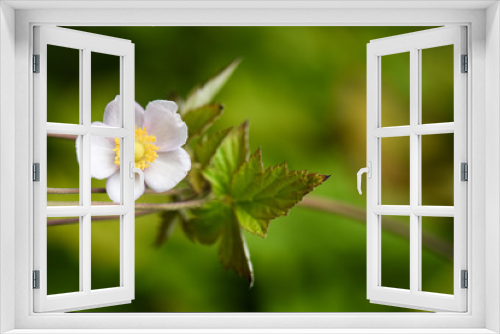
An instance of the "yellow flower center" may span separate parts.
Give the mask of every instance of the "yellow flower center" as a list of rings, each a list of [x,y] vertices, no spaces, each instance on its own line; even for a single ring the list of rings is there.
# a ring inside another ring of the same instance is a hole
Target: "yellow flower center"
[[[152,135],[148,135],[145,128],[139,128],[135,127],[135,144],[134,148],[135,162],[135,168],[139,168],[143,170],[149,167],[152,162],[158,157],[157,152],[160,148],[151,143],[156,142],[156,137]],[[120,139],[115,137],[115,143],[116,145],[114,150],[116,154],[115,159],[115,164],[120,165]]]

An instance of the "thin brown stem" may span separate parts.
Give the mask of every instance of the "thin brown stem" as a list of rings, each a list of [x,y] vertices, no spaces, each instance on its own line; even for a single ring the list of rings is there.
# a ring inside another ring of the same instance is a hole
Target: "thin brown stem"
[[[79,194],[80,190],[79,188],[47,188],[47,194],[67,195],[70,194]],[[189,188],[181,188],[177,189],[173,189],[163,192],[156,192],[150,189],[145,189],[145,194],[169,195],[177,195],[186,192],[190,190]],[[106,193],[106,189],[104,188],[91,188],[91,193]]]
[[[174,211],[182,209],[188,209],[197,208],[202,206],[209,200],[205,199],[199,199],[195,200],[192,200],[176,202],[162,203],[136,203],[135,206],[136,209],[142,209],[150,211]],[[50,206],[79,206],[81,202],[71,201],[49,201],[46,203]],[[119,205],[116,203],[110,202],[92,201],[90,205]]]
[[[75,218],[65,218],[50,220],[47,221],[47,225],[49,226],[64,225],[78,223],[80,219],[77,217]],[[96,217],[92,217],[92,221],[99,221],[117,219],[113,216],[100,216]],[[156,213],[156,211],[139,211],[135,213],[136,218],[137,217],[147,215],[149,214]]]
[[[366,211],[358,207],[339,201],[330,199],[320,198],[312,196],[306,196],[298,205],[302,207],[325,212],[332,214],[350,218],[359,222],[366,224]],[[422,231],[422,243],[424,247],[448,259],[453,259],[453,245],[445,240],[443,240],[433,234],[426,231]],[[409,239],[409,225],[402,222],[396,219],[390,218],[384,218],[383,229],[395,235]]]
[[[366,224],[366,211],[359,207],[336,200],[307,196],[298,205],[298,206],[350,218],[356,221]],[[136,214],[138,216],[164,211],[176,211],[182,209],[188,209],[200,207],[207,203],[208,199],[199,199],[179,202],[161,203],[136,203],[135,208],[139,210]],[[424,247],[448,259],[453,259],[453,245],[450,243],[426,231],[422,231],[422,243]],[[395,235],[408,239],[409,237],[409,226],[396,219],[390,218],[384,218],[383,229]],[[66,218],[62,219],[48,221],[47,225],[56,225],[76,223],[80,220],[77,218]],[[78,206],[80,202],[63,202],[53,201],[47,203],[50,205],[71,205]],[[49,193],[57,194],[71,194],[78,193],[78,189],[65,189],[69,192],[55,192],[63,189],[59,189]],[[92,202],[93,205],[117,205],[110,202]],[[105,192],[105,188],[93,188],[92,192],[99,193]],[[101,220],[112,219],[109,217],[97,217],[93,219]],[[164,194],[175,195],[173,191],[162,193]],[[173,189],[181,192],[185,189]],[[54,188],[48,188],[51,192]]]
[[[47,137],[50,137],[63,139],[72,140],[76,140],[77,136],[77,135],[59,134],[47,134]]]
[[[50,206],[80,206],[80,202],[76,201],[47,201],[47,205]],[[92,200],[91,205],[99,206],[106,205],[112,205],[117,206],[120,204],[118,203],[102,201],[93,201]]]
[[[80,190],[79,188],[47,188],[47,194],[57,194],[62,195],[75,194],[79,194]],[[104,188],[91,188],[91,193],[106,193],[106,189]]]
[[[191,200],[178,202],[162,203],[136,203],[136,209],[145,209],[155,211],[176,211],[182,209],[188,209],[197,208],[202,206],[210,200],[204,199],[198,199],[196,200]]]

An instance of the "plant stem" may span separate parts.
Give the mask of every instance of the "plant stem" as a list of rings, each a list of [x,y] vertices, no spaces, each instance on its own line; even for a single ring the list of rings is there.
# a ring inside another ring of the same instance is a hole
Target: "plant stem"
[[[51,206],[80,206],[80,202],[76,201],[47,201],[47,205],[50,207]],[[119,203],[100,201],[92,201],[91,204],[96,206],[109,205],[117,206],[120,204]]]
[[[164,203],[136,203],[136,209],[145,209],[153,211],[176,211],[182,209],[189,209],[201,207],[209,201],[208,199],[199,199],[195,200],[192,200],[176,202]]]
[[[47,194],[56,194],[60,195],[75,194],[79,194],[80,190],[79,188],[47,188]],[[146,189],[145,193],[147,194],[170,195],[176,195],[184,192],[190,190],[189,188],[181,188],[179,189],[172,189],[168,191],[162,192],[154,192],[154,191],[150,189]],[[91,188],[91,193],[106,193],[106,189],[104,188]]]
[[[47,134],[47,137],[51,137],[63,139],[72,140],[76,140],[77,136],[77,135],[59,134]]]
[[[350,218],[359,222],[366,224],[366,211],[359,207],[336,200],[330,199],[320,198],[312,196],[306,196],[298,205],[298,206]],[[137,215],[142,215],[165,211],[176,211],[182,209],[189,209],[203,206],[209,200],[203,199],[178,202],[162,203],[136,203],[135,208],[142,211],[137,212]],[[450,243],[437,237],[433,234],[426,231],[422,231],[422,244],[428,249],[448,259],[453,259],[453,245]],[[409,237],[409,226],[396,219],[390,218],[384,218],[383,229],[395,235],[408,239]],[[79,188],[47,188],[47,194],[79,194]],[[54,220],[47,222],[48,225],[56,225],[74,223],[79,222],[78,218],[70,218],[66,219]],[[182,189],[174,189],[160,193],[156,193],[149,189],[145,190],[147,194],[157,194],[176,195],[190,189],[186,188]],[[66,205],[79,206],[80,202],[69,202],[49,201],[48,205]],[[105,188],[92,188],[91,193],[106,193]],[[92,202],[92,205],[118,205],[111,202]],[[93,219],[105,220],[114,218],[104,217],[97,217]]]
[[[59,195],[65,194],[63,195],[70,194],[79,194],[80,190],[79,188],[47,188],[47,194],[61,194]],[[106,193],[106,189],[104,188],[91,188],[91,193]]]
[[[305,208],[312,209],[349,218],[366,224],[366,212],[365,210],[355,206],[335,200],[315,197],[313,196],[307,196],[297,205]],[[429,232],[422,230],[422,245],[428,249],[448,259],[453,260],[453,245]],[[381,227],[386,231],[398,236],[408,239],[409,237],[409,226],[396,219],[390,218],[384,218],[384,223]]]
[[[199,199],[197,200],[192,200],[176,202],[164,203],[136,203],[135,206],[136,209],[145,209],[149,211],[176,211],[182,209],[190,209],[200,207],[209,201],[206,199]],[[49,201],[46,203],[50,206],[79,206],[80,202]],[[109,202],[103,202],[93,201],[90,205],[118,205],[117,203]]]
[[[47,225],[49,226],[64,225],[70,224],[79,223],[80,219],[80,218],[76,217],[78,218],[65,218],[50,220],[47,221]],[[98,217],[92,217],[92,221],[99,221],[116,219],[115,217],[111,216],[100,216]],[[135,213],[135,217],[156,213],[156,211],[139,211]]]

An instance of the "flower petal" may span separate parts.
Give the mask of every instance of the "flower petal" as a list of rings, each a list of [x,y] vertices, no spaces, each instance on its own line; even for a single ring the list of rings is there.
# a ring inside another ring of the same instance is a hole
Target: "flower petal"
[[[189,155],[183,148],[167,152],[158,152],[158,157],[149,167],[144,170],[146,184],[153,190],[157,192],[161,192],[169,190],[176,186],[180,181],[184,179],[191,167],[191,160]]]
[[[118,94],[113,101],[112,101],[106,106],[104,114],[104,126],[113,127],[121,127],[120,118],[120,104],[121,98]],[[139,103],[135,102],[135,125],[142,128],[144,121],[144,110]]]
[[[144,119],[144,113],[145,113],[144,109],[139,103],[135,102],[135,125],[140,128],[141,127],[143,127]]]
[[[175,102],[164,100],[156,100],[149,103],[144,114],[144,125],[149,135],[154,135],[156,139],[155,145],[159,147],[159,151],[164,152],[178,149],[179,148],[186,143],[188,133],[187,126],[180,116],[177,112],[177,106]]]
[[[106,190],[108,195],[112,201],[116,203],[120,203],[121,201],[121,190],[120,177],[120,173],[118,172],[109,177],[106,184]]]
[[[75,140],[75,144],[77,159],[78,164],[80,164],[80,158],[82,155],[81,146],[82,136],[77,136],[77,139]]]
[[[118,172],[109,177],[107,181],[106,186],[106,190],[108,195],[113,202],[117,203],[121,203],[121,194],[120,173]],[[139,175],[135,174],[134,187],[134,200],[136,200],[144,193],[145,189],[144,183],[141,186]]]
[[[97,122],[93,122],[92,121],[91,126],[96,127],[106,127],[107,125],[102,122],[96,121]]]
[[[120,119],[120,101],[121,99],[119,95],[117,95],[114,100],[109,103],[108,104],[105,108],[105,110],[103,120],[105,125],[111,127],[119,127],[121,126]]]
[[[142,184],[139,176],[136,172],[135,174],[134,191],[134,200],[136,200],[144,194],[146,186],[145,187],[145,182],[142,182]]]
[[[97,179],[103,179],[109,177],[119,169],[119,166],[114,163],[116,153],[113,150],[116,145],[113,138],[98,136],[91,136],[91,162],[90,160],[91,168],[91,176]],[[79,150],[78,146],[76,150]]]

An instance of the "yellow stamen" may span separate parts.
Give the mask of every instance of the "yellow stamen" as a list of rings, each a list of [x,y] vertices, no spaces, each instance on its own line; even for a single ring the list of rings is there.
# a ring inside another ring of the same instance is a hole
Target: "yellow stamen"
[[[152,135],[148,135],[146,128],[139,128],[135,127],[135,144],[134,148],[135,162],[135,168],[139,168],[143,170],[149,167],[152,162],[158,157],[157,152],[160,148],[151,143],[156,142],[156,137]],[[116,154],[114,163],[120,166],[120,148],[121,142],[119,138],[115,138],[115,143],[116,145],[114,150]]]

